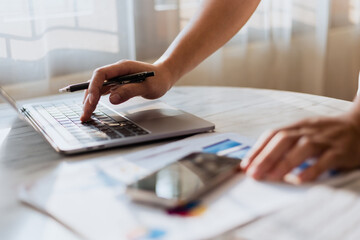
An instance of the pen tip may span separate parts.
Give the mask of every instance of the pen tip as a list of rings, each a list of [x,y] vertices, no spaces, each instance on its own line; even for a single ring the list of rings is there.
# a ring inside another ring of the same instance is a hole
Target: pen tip
[[[67,89],[66,88],[62,88],[58,90],[60,91],[58,92],[62,93],[67,92]]]

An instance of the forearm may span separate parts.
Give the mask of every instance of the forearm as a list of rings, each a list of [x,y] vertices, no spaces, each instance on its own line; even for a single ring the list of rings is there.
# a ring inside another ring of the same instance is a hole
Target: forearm
[[[201,5],[198,11],[187,26],[177,37],[163,55],[157,62],[166,64],[176,80],[180,78],[185,74],[193,69],[205,59],[221,47],[235,35],[248,20],[255,10],[261,0],[204,0]]]
[[[360,96],[358,95],[357,95],[354,100],[354,104],[350,112],[356,125],[358,126],[358,129],[360,129]]]

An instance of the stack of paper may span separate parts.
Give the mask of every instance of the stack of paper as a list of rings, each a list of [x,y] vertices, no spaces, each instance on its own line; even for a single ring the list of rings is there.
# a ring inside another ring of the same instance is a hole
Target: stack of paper
[[[98,161],[85,162],[76,164],[63,164],[51,175],[32,184],[24,185],[21,191],[20,199],[50,215],[78,234],[86,239],[202,239],[212,237],[267,214],[294,202],[308,190],[310,186],[298,187],[280,183],[268,183],[255,181],[240,174],[208,195],[202,202],[202,211],[197,215],[189,217],[170,215],[163,209],[135,203],[129,200],[124,191],[125,185],[147,174],[192,152],[198,151],[213,152],[218,154],[241,158],[249,149],[252,142],[236,134],[206,134],[193,137],[159,147],[135,153],[115,159],[102,159]]]

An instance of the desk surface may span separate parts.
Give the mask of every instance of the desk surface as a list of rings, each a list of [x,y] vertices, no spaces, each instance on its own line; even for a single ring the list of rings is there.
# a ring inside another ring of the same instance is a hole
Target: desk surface
[[[74,156],[66,157],[58,154],[46,143],[40,135],[24,122],[17,118],[16,112],[5,104],[0,104],[0,221],[0,239],[77,239],[74,235],[53,220],[19,203],[16,198],[17,187],[20,183],[33,180],[49,172],[63,161],[89,161],[100,156],[119,155],[168,143],[169,141],[164,141],[114,149]],[[174,106],[196,115],[214,123],[218,132],[235,132],[250,138],[256,139],[264,130],[288,124],[306,117],[321,115],[336,115],[345,111],[351,107],[351,102],[312,95],[281,91],[243,88],[213,87],[175,87],[161,99]],[[60,96],[53,96],[47,98],[57,98]],[[248,225],[246,228],[251,229]]]

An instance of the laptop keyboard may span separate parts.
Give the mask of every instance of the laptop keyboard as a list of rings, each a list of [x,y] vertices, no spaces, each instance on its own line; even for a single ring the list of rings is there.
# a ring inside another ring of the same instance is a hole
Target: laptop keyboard
[[[43,104],[34,107],[39,111],[45,111],[50,115],[73,136],[81,143],[87,143],[95,141],[100,141],[112,139],[116,139],[148,134],[149,132],[127,119],[115,113],[103,106],[99,105],[92,115],[90,120],[88,122],[82,123],[79,118],[82,113],[82,105],[75,103],[71,104],[63,103],[56,103],[52,104]]]

